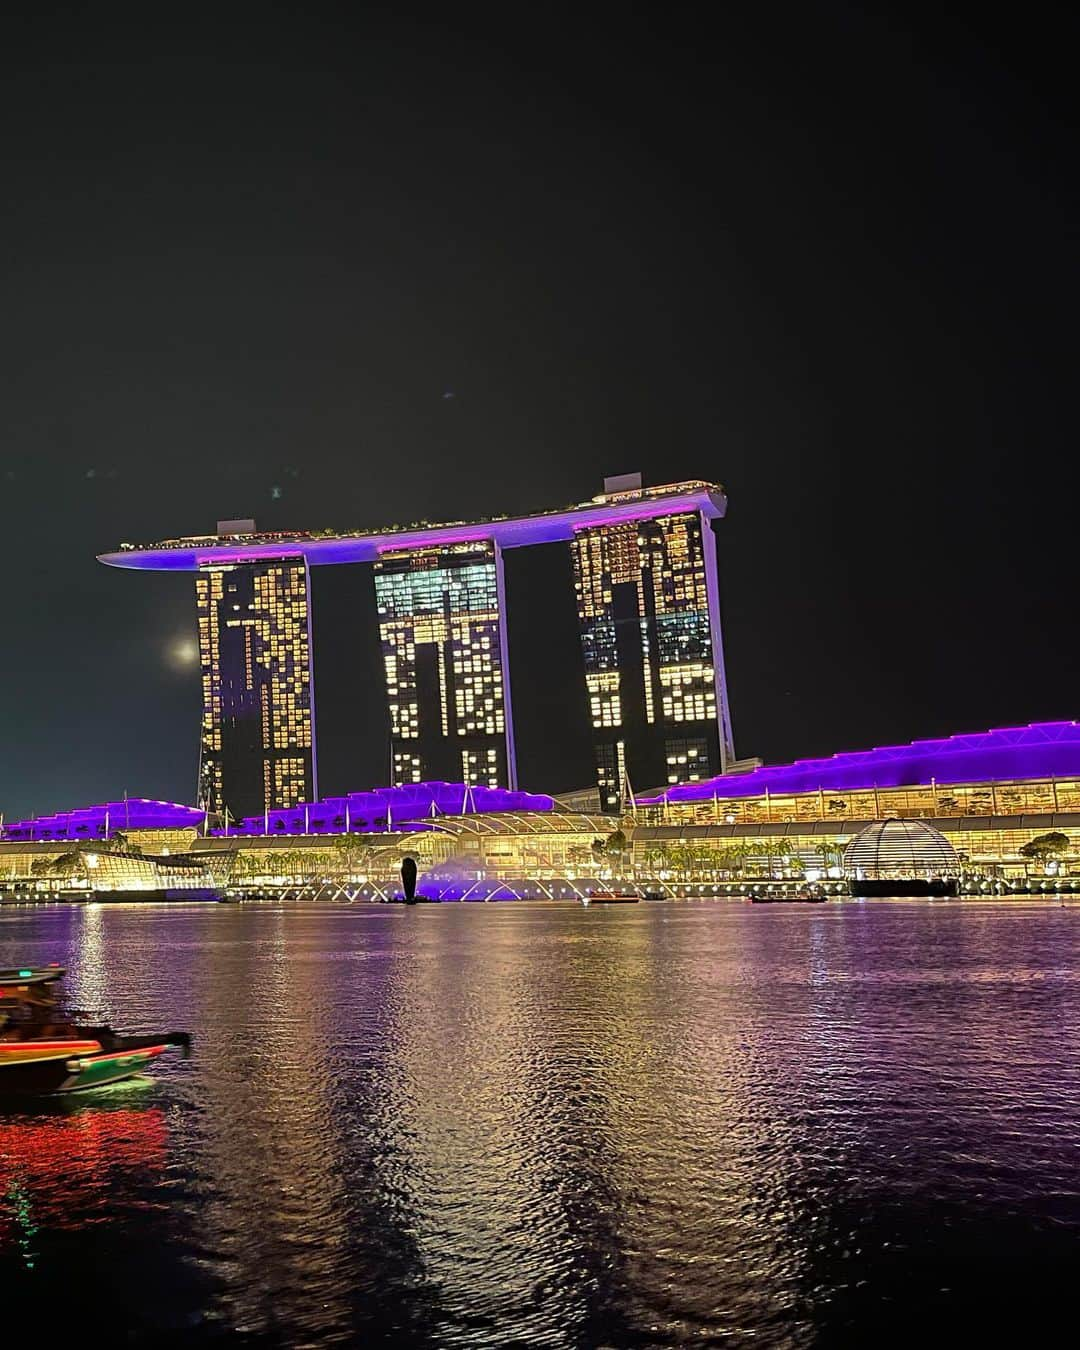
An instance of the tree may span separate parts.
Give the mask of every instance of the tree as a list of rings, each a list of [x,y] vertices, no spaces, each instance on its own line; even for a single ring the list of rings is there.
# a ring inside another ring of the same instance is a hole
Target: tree
[[[132,841],[127,831],[116,830],[112,832],[110,843],[115,849],[132,855],[141,856],[143,852],[142,846]]]
[[[667,848],[667,857],[671,870],[685,877],[688,870],[689,859],[688,854],[688,848],[685,844],[673,843]]]
[[[659,871],[665,860],[663,849],[653,846],[646,849],[644,857],[647,867],[654,871]]]
[[[265,860],[268,855],[262,852],[244,853],[236,854],[236,870],[239,875],[246,876],[252,876],[263,872],[266,868]]]
[[[604,845],[604,854],[613,858],[617,863],[621,863],[625,858],[629,850],[629,844],[624,831],[620,828],[612,832],[608,837]]]
[[[716,853],[714,866],[718,870],[728,872],[737,877],[741,875],[750,847],[745,841],[736,840]]]
[[[626,851],[627,847],[627,838],[623,830],[620,828],[614,831],[609,835],[605,845],[605,851],[618,854]]]
[[[362,858],[367,854],[369,845],[367,839],[349,833],[341,835],[335,841],[333,850],[335,861],[340,869],[348,874],[353,872]]]
[[[715,874],[716,866],[715,851],[701,840],[691,845],[692,865],[696,875],[696,880],[711,877]]]
[[[751,859],[765,859],[765,872],[771,876],[773,849],[769,842],[758,839],[756,840],[745,840],[740,843],[744,863]]]
[[[670,844],[660,855],[671,870],[679,874],[687,881],[700,880],[706,875],[712,875],[720,864],[721,854],[716,853],[712,848],[700,842],[684,842]]]
[[[1044,863],[1051,859],[1060,857],[1070,850],[1070,842],[1067,836],[1059,831],[1052,831],[1034,838],[1019,849],[1019,854],[1027,859]]]
[[[299,880],[303,870],[304,854],[299,849],[280,850],[277,855],[280,860],[281,874],[293,881]]]

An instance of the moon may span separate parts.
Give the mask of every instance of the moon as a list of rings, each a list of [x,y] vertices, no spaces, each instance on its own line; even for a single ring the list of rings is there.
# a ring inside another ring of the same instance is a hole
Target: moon
[[[197,663],[199,654],[197,642],[191,637],[176,638],[168,645],[167,656],[170,664],[177,669],[189,668]]]

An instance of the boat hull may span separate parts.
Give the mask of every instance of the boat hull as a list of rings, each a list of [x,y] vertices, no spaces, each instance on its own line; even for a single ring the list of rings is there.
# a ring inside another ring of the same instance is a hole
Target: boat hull
[[[89,899],[98,904],[157,904],[168,903],[173,904],[203,902],[221,902],[223,897],[219,891],[209,888],[171,889],[135,890],[95,891],[90,893]]]
[[[165,1037],[115,1037],[107,1047],[98,1042],[72,1041],[65,1046],[63,1042],[47,1042],[39,1044],[37,1054],[32,1053],[34,1042],[0,1045],[0,1099],[64,1095],[112,1084],[135,1076],[172,1046],[188,1049],[191,1040],[180,1033]]]
[[[766,896],[752,895],[749,900],[754,904],[821,904],[827,902],[828,896]]]
[[[850,880],[848,886],[850,896],[862,898],[884,897],[895,898],[924,897],[956,897],[959,893],[959,881],[954,878],[928,879],[916,878],[894,879]]]

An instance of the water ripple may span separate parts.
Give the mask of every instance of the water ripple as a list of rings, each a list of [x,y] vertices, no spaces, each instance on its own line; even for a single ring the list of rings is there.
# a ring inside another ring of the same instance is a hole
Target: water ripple
[[[38,1111],[0,1115],[0,1278],[7,1314],[118,1299],[128,1340],[298,1345],[524,1346],[849,1345],[911,1332],[1050,1326],[1064,1307],[1080,1225],[1080,911],[1040,904],[835,904],[815,913],[706,902],[596,911],[570,906],[445,906],[439,909],[206,907],[25,910],[0,916],[0,964],[64,961],[74,1001],[131,1030],[182,1027],[196,1032],[196,1057],[143,1082]]]

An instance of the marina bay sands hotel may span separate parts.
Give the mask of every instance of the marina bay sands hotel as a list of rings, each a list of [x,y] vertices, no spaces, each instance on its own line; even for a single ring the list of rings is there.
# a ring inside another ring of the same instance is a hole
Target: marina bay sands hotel
[[[587,503],[530,516],[356,533],[258,533],[252,520],[219,522],[217,535],[174,539],[102,555],[101,562],[123,568],[190,571],[195,575],[203,700],[199,804],[237,819],[318,799],[315,683],[312,653],[311,566],[364,562],[372,564],[390,724],[393,779],[398,785],[441,778],[473,785],[518,787],[506,629],[509,611],[503,569],[505,549],[564,541],[570,546],[583,661],[582,680],[594,734],[596,778],[602,809],[618,809],[631,783],[641,789],[702,780],[732,767],[734,752],[724,672],[713,521],[725,514],[726,497],[718,485],[696,481],[644,488],[639,474],[606,479],[604,492]]]

